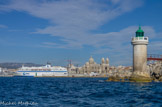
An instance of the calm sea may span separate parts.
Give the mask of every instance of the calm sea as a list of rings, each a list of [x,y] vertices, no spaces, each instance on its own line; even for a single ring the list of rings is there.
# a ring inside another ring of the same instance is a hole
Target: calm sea
[[[42,78],[18,77],[2,78],[1,76],[0,81],[0,107],[5,106],[16,106],[14,107],[22,106],[20,107],[29,106],[35,106],[44,107],[48,106],[53,107],[94,107],[131,107],[141,106],[148,107],[162,107],[162,83],[158,82],[146,83],[140,83],[118,82],[105,82],[106,78]]]

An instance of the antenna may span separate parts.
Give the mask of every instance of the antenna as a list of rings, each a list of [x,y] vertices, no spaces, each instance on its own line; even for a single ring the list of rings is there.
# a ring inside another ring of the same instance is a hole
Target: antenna
[[[67,61],[71,68],[72,62],[71,58],[70,60],[67,60]]]
[[[52,64],[48,61],[47,60],[47,65],[51,65]]]

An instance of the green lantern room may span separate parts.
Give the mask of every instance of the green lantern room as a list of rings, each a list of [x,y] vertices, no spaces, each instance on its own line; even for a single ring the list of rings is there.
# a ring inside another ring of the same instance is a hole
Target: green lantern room
[[[141,28],[141,26],[139,26],[139,28],[136,32],[136,37],[144,37],[144,32]]]

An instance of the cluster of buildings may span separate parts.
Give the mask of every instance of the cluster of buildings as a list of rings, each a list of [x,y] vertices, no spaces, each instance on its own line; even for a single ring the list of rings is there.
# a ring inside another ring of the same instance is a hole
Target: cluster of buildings
[[[6,77],[11,76],[16,72],[12,72],[14,71],[6,68],[1,68],[0,66],[0,76],[3,77],[8,76]]]
[[[67,71],[68,71],[66,76],[73,77],[106,77],[110,76],[119,75],[129,76],[131,72],[129,71],[132,71],[132,67],[116,66],[118,67],[112,66],[110,66],[109,63],[109,58],[103,58],[102,57],[101,62],[102,63],[98,64],[94,61],[93,57],[90,57],[88,62],[87,62],[81,67],[74,66],[73,64],[69,64],[68,68],[67,66]],[[29,74],[28,71],[30,71],[30,75],[32,70],[33,74],[33,75],[38,76],[39,76],[38,73],[37,73],[39,68],[42,68],[40,67],[22,67],[21,70],[22,73],[23,71],[23,75],[24,77],[24,73]],[[0,76],[13,76],[18,69],[12,69],[0,68]],[[46,75],[48,71],[44,71]],[[51,74],[47,75],[50,76],[54,76]],[[42,73],[43,73],[42,69],[41,72]],[[49,67],[46,68],[49,69]]]
[[[77,67],[71,64],[69,64],[68,69],[69,76],[103,76],[101,77],[105,76],[109,76],[122,70],[123,71],[131,71],[132,67],[128,67],[120,66],[116,67],[112,66],[109,65],[109,60],[108,58],[104,59],[104,58],[101,59],[101,63],[99,64],[97,64],[94,60],[92,56],[89,59],[89,61],[85,63],[82,67]]]

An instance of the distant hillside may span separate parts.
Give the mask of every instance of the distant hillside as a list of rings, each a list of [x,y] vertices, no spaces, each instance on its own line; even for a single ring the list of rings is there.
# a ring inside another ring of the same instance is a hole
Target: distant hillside
[[[10,69],[16,69],[22,67],[22,65],[30,67],[33,66],[43,66],[41,64],[27,63],[16,63],[12,62],[9,62],[5,63],[0,63],[0,67]]]

